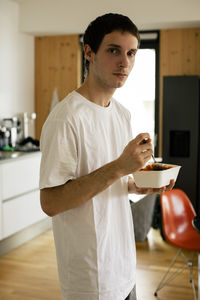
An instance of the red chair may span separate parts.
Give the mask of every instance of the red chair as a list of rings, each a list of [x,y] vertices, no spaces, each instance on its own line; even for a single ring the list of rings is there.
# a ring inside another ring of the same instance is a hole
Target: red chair
[[[188,267],[190,276],[190,282],[192,286],[194,297],[195,300],[197,299],[194,281],[193,277],[192,270],[194,263],[193,257],[195,252],[200,252],[200,235],[194,228],[192,222],[196,214],[192,205],[188,197],[182,190],[178,189],[173,189],[162,194],[160,198],[161,202],[162,222],[164,235],[167,241],[173,245],[179,248],[177,253],[171,263],[167,271],[163,277],[156,290],[153,296],[157,296],[158,291],[166,285],[179,274],[183,270]],[[170,270],[175,263],[178,256],[182,256],[184,263],[182,268],[178,269],[173,273],[171,275],[169,274]],[[183,252],[182,249],[191,250],[191,256],[189,260]]]

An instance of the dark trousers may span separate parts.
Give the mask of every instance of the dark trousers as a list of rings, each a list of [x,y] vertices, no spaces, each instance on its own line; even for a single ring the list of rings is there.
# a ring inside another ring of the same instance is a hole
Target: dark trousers
[[[131,292],[126,298],[125,300],[137,300],[136,293],[136,285]]]

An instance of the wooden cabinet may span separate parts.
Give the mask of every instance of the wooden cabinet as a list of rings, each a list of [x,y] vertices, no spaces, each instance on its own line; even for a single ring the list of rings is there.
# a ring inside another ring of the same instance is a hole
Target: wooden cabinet
[[[40,139],[41,129],[50,111],[53,99],[57,96],[60,101],[70,92],[80,86],[81,80],[81,48],[79,40],[79,35],[65,35],[61,36],[44,36],[35,38],[35,109],[37,114],[36,125],[36,138]]]
[[[184,28],[180,29],[160,30],[160,75],[162,76],[194,75],[200,75],[200,28]]]
[[[15,159],[6,160],[0,164],[0,234],[0,239],[4,239],[37,222],[47,217],[43,212],[40,207],[39,184],[39,170],[41,155],[40,153],[35,153],[33,154],[27,154],[19,158]]]

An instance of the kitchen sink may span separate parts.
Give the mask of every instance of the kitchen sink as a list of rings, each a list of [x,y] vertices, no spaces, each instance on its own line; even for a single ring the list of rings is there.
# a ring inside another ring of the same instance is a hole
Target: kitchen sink
[[[18,157],[23,155],[25,153],[18,151],[0,151],[0,160],[14,158]]]
[[[18,149],[14,151],[6,151],[0,150],[0,161],[6,159],[10,159],[15,158],[28,154],[36,152],[40,151],[39,150],[39,148],[34,148],[30,149],[30,148],[26,150],[24,150]]]

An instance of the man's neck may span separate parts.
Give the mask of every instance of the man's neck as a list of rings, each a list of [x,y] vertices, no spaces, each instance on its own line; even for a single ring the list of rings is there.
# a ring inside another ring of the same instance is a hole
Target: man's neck
[[[107,89],[100,87],[91,80],[88,79],[90,78],[86,78],[85,82],[83,84],[80,88],[77,89],[78,94],[79,93],[90,101],[93,102],[98,105],[105,107],[109,106],[110,102],[110,100],[115,91],[115,89]]]

